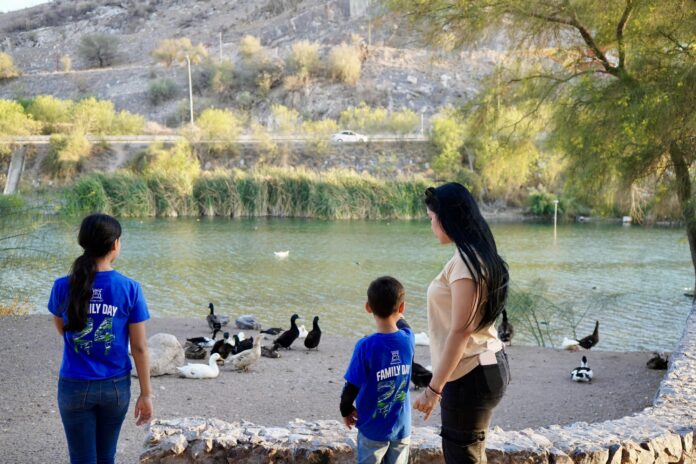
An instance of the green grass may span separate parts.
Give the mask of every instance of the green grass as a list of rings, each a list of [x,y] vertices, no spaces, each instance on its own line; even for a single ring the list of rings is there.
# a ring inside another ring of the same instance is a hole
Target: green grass
[[[194,181],[191,194],[182,193],[172,181],[162,177],[144,177],[130,173],[94,174],[82,178],[66,189],[64,213],[79,214],[98,210],[122,217],[163,216],[202,216],[247,217],[259,216],[320,218],[327,219],[407,219],[424,217],[423,192],[430,184],[423,178],[397,179],[381,179],[347,170],[337,170],[321,173],[300,169],[265,168],[250,172],[234,171],[216,171],[202,174]]]

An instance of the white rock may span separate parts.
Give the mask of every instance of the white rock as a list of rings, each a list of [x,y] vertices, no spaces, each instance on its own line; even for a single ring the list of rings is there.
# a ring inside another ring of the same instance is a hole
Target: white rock
[[[148,339],[148,346],[150,365],[150,376],[158,376],[177,373],[176,367],[183,365],[185,361],[184,350],[178,340],[174,335],[163,333],[156,333]],[[137,373],[134,368],[133,373],[137,378]]]

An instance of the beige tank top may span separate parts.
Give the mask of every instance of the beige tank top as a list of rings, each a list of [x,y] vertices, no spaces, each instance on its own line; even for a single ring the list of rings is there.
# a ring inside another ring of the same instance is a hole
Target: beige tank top
[[[451,329],[452,296],[450,287],[453,282],[462,279],[473,279],[472,275],[460,255],[457,249],[454,255],[430,284],[427,291],[427,308],[430,343],[431,360],[434,372],[438,368],[445,345],[446,339]],[[474,369],[479,363],[479,355],[486,351],[497,352],[503,348],[502,342],[498,339],[497,332],[493,324],[470,335],[465,345],[462,356],[449,381],[459,379]],[[476,315],[473,322],[474,328],[480,321],[480,315]]]

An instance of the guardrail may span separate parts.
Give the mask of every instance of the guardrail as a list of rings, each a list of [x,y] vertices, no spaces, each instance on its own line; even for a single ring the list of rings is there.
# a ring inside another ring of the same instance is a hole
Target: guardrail
[[[88,135],[87,139],[91,142],[96,143],[103,142],[111,144],[133,144],[138,143],[147,144],[159,142],[174,143],[185,138],[178,135],[112,135],[108,136]],[[382,142],[426,142],[430,139],[424,135],[379,135],[368,136],[368,142],[335,142],[339,144]],[[42,145],[50,143],[50,136],[21,136],[0,138],[0,144],[35,145]],[[316,137],[300,134],[292,134],[288,135],[270,135],[271,140],[277,142],[304,142],[316,140]],[[248,135],[241,135],[234,142],[239,143],[260,143],[268,140]],[[195,143],[226,143],[230,140],[216,139],[203,139]]]

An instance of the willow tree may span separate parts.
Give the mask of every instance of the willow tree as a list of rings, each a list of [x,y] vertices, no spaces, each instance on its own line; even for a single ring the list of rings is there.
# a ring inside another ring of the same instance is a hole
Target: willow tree
[[[696,271],[696,202],[692,188],[696,174],[696,3],[692,0],[673,0],[662,2],[646,0],[387,0],[391,8],[404,14],[421,33],[428,44],[454,50],[483,43],[488,39],[507,42],[504,65],[510,70],[503,83],[518,105],[526,100],[527,111],[518,122],[539,118],[537,108],[551,108],[545,131],[548,141],[567,154],[574,177],[583,181],[586,189],[603,189],[608,179],[621,179],[629,184],[651,177],[675,194],[685,222],[692,261]]]

